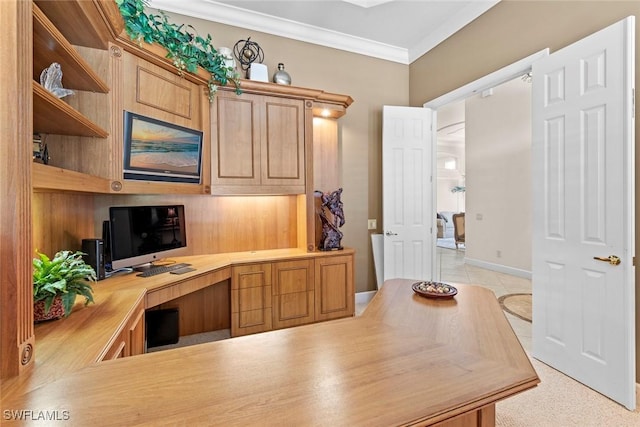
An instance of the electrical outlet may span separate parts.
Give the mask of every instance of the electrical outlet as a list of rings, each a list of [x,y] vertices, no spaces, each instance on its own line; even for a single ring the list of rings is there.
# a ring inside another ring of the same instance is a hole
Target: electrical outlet
[[[375,219],[368,219],[368,230],[375,230],[377,227],[377,220]]]

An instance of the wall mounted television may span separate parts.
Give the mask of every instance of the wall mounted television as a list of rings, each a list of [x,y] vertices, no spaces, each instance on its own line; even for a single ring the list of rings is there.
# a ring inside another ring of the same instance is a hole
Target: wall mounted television
[[[109,208],[109,244],[112,270],[130,267],[141,269],[144,265],[172,256],[182,256],[187,255],[187,248],[184,205],[161,205],[159,206],[118,206]]]
[[[201,183],[203,132],[201,131],[180,126],[131,112],[125,110],[124,115],[124,179],[137,180],[194,183]]]

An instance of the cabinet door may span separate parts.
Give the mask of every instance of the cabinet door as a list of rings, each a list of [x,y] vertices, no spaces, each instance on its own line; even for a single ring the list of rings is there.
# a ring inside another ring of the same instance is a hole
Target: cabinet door
[[[216,96],[211,114],[212,130],[212,139],[211,162],[212,178],[211,182],[213,186],[260,186],[260,140],[259,105],[262,97],[246,94],[239,96],[232,92],[220,91]],[[219,190],[224,194],[230,192],[223,189],[213,187],[212,192]]]
[[[211,157],[212,183],[211,194],[305,194],[305,108],[302,100],[251,94],[246,93],[239,96],[233,92],[221,91],[217,94],[214,106],[211,111],[212,144]]]
[[[304,104],[302,100],[298,100],[283,98],[265,97],[262,105],[263,123],[261,130],[261,173],[262,177],[261,184],[269,186],[282,186],[290,190],[289,192],[296,193],[296,187],[300,187],[298,193],[304,193],[305,175],[304,124]]]
[[[281,328],[295,326],[313,322],[314,318],[313,266],[313,260],[297,260],[295,261],[278,262],[273,264],[273,295],[274,300],[273,313],[273,328]]]
[[[272,330],[271,287],[271,264],[266,264],[253,264],[233,267],[232,273],[231,296],[232,313],[231,328],[231,335],[236,336]]]
[[[339,256],[323,257],[315,259],[315,316],[317,321],[326,320],[350,316],[354,316],[354,289],[353,266],[353,256]]]

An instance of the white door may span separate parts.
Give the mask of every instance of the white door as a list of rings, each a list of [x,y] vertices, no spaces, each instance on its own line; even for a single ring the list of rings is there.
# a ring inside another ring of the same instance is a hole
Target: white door
[[[433,160],[432,109],[422,108],[383,106],[383,215],[384,251],[384,279],[403,278],[422,280],[431,280],[434,249],[433,234],[435,215],[433,204],[433,188],[432,176]]]
[[[532,112],[533,191],[534,208],[533,235],[533,356],[631,409],[635,409],[635,285],[633,261],[634,249],[634,140],[633,107],[634,65],[634,17],[626,19],[536,62],[533,66]],[[619,256],[620,264],[595,259]]]

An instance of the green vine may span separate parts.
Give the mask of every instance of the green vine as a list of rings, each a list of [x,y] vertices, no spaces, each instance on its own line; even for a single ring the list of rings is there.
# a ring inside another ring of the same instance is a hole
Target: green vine
[[[236,93],[240,95],[240,75],[234,68],[225,66],[225,57],[219,53],[212,44],[212,37],[208,34],[206,38],[201,37],[191,25],[179,25],[169,22],[168,18],[164,12],[160,10],[160,15],[146,14],[147,0],[115,0],[125,24],[125,29],[130,38],[138,43],[157,43],[167,49],[167,58],[172,60],[181,75],[184,71],[196,73],[198,65],[209,72],[211,76],[208,82],[210,102],[215,96],[219,84],[225,86],[230,80],[235,85]]]

